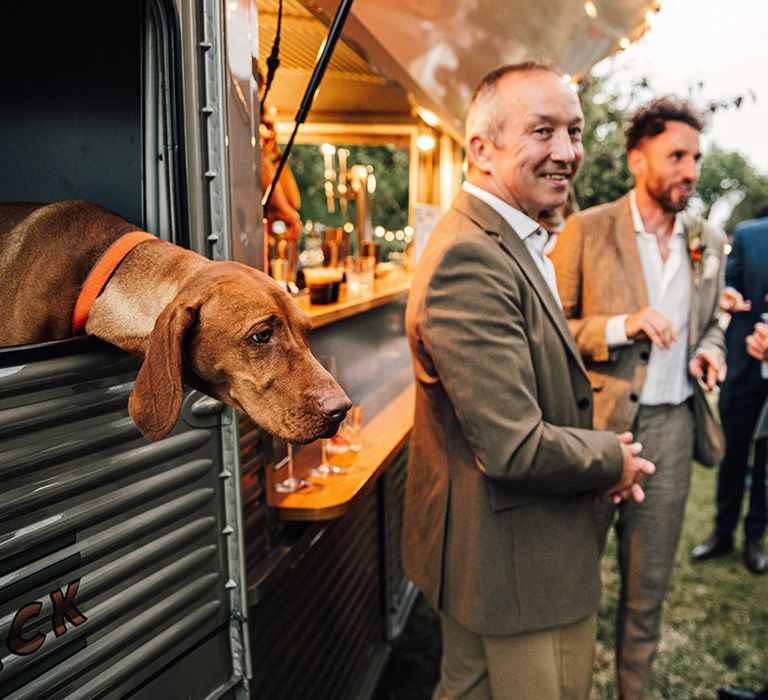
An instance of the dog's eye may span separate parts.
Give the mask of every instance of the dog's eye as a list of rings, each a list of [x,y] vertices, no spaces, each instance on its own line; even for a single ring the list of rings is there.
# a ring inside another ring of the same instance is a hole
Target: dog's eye
[[[262,344],[268,342],[272,336],[273,332],[271,328],[267,328],[258,332],[251,336],[252,340],[258,343]]]

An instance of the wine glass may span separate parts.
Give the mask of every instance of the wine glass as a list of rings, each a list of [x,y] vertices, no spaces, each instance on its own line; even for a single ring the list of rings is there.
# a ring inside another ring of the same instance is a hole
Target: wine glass
[[[360,437],[360,432],[362,425],[362,405],[358,404],[353,404],[347,414],[346,418],[341,427],[341,431],[348,444],[348,450],[354,452],[359,452],[362,448]]]
[[[275,484],[273,489],[280,493],[291,493],[313,485],[306,480],[295,478],[294,472],[293,447],[291,443],[287,443],[287,456],[286,458],[288,474],[284,480]]]
[[[339,466],[330,463],[329,454],[341,451],[333,445],[333,438],[321,438],[321,462],[309,472],[312,477],[326,478],[331,475],[336,475],[344,473],[344,470]],[[316,356],[318,360],[334,378],[338,379],[336,357],[331,354],[320,354]]]
[[[340,466],[331,464],[328,457],[331,440],[330,438],[321,438],[321,463],[312,469],[310,473],[313,477],[325,478],[331,475],[343,474],[343,470]]]

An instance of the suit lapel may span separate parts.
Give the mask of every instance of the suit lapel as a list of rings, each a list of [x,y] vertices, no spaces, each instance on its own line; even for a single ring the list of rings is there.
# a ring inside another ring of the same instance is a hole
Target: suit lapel
[[[541,301],[544,308],[555,326],[563,341],[581,368],[586,372],[581,356],[562,310],[553,296],[551,290],[524,243],[503,217],[491,207],[477,198],[461,190],[454,201],[453,207],[469,218],[479,227],[496,240],[502,250],[516,262]]]
[[[614,243],[617,255],[624,270],[624,279],[627,285],[631,304],[639,310],[648,306],[648,296],[637,243],[637,237],[631,213],[629,194],[619,199],[610,214],[613,218]]]

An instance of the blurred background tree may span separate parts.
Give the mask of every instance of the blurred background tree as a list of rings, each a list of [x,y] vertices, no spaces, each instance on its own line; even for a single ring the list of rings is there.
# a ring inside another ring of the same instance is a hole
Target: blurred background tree
[[[585,117],[584,143],[585,159],[574,186],[579,207],[585,208],[612,201],[624,194],[633,186],[633,179],[627,165],[624,138],[625,121],[635,106],[653,98],[656,94],[647,78],[631,83],[627,92],[620,92],[614,75],[610,83],[606,78],[589,75],[581,82],[580,96]],[[692,205],[697,212],[707,219],[714,214],[729,234],[740,221],[752,218],[768,204],[768,176],[761,173],[740,153],[726,150],[713,143],[706,150],[702,159],[700,178]],[[704,83],[700,82],[689,88],[687,98],[706,115],[721,109],[739,109],[746,97],[740,96],[715,101],[703,99]]]
[[[585,157],[574,185],[577,201],[582,209],[613,201],[633,187],[633,178],[627,166],[623,133],[626,110],[623,97],[613,90],[604,78],[588,77],[581,82],[580,96],[585,119],[583,138]]]
[[[408,223],[409,206],[408,189],[409,149],[395,144],[375,145],[336,145],[336,149],[343,148],[349,149],[348,166],[355,164],[372,165],[377,188],[371,198],[373,226],[381,226],[390,230],[403,229]],[[324,160],[318,144],[300,144],[293,147],[289,162],[302,197],[300,213],[305,222],[309,220],[330,227],[338,227],[349,221],[355,223],[355,204],[349,200],[346,213],[342,212],[337,197],[334,214],[328,212],[324,190]],[[338,160],[334,155],[335,166],[338,170]]]

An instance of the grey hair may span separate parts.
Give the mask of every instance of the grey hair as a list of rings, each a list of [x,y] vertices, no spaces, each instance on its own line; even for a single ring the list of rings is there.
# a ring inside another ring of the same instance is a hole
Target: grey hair
[[[502,78],[511,73],[521,73],[539,71],[545,71],[558,74],[550,64],[536,61],[527,61],[521,63],[504,65],[487,74],[477,86],[469,103],[465,124],[465,141],[468,148],[471,136],[479,134],[489,139],[494,145],[499,146],[499,139],[504,123],[504,115],[501,110],[498,98],[497,85]],[[473,164],[468,152],[469,166]]]

